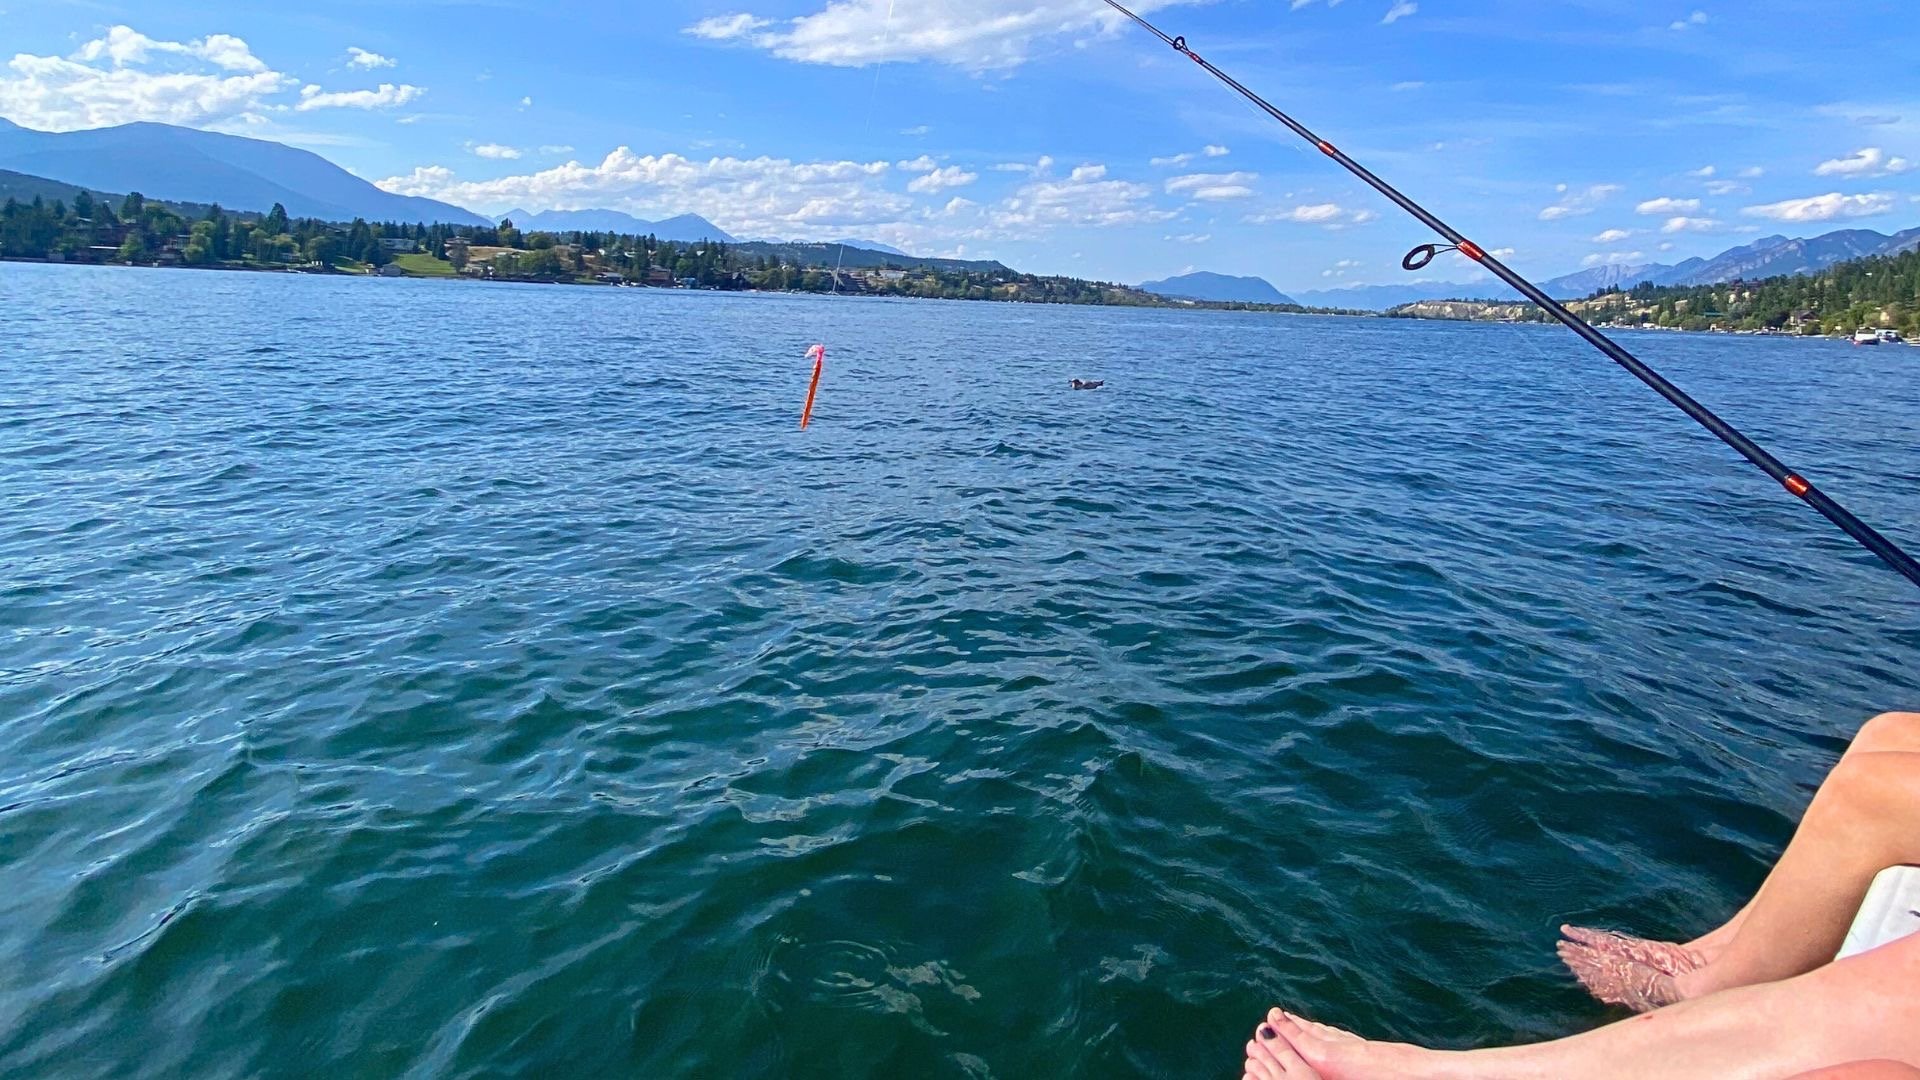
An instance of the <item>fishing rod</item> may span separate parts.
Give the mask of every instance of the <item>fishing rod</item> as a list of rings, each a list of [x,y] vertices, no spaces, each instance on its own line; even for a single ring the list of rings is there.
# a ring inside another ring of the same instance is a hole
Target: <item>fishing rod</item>
[[[1419,204],[1191,49],[1183,36],[1171,36],[1115,0],[1103,2],[1180,53],[1447,240],[1448,244],[1418,246],[1403,259],[1404,269],[1419,271],[1445,251],[1456,251],[1478,263],[1533,302],[1682,411],[1915,584],[1920,586],[1920,563],[1889,539],[1868,525],[1754,441],[1532,283]]]

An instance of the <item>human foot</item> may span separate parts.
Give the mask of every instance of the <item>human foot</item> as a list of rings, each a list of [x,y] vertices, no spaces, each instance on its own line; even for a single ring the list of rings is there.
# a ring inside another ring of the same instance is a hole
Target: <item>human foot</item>
[[[1638,1012],[1648,1012],[1683,1000],[1675,976],[1655,966],[1612,952],[1607,952],[1571,941],[1562,941],[1557,948],[1558,954],[1586,989],[1602,1002],[1624,1006]]]
[[[1454,1075],[1444,1064],[1450,1055],[1409,1045],[1372,1042],[1357,1035],[1274,1008],[1251,1042],[1253,1050],[1284,1044],[1302,1062],[1294,1071],[1271,1074],[1289,1080],[1299,1076],[1308,1080],[1443,1080]],[[1249,1068],[1249,1074],[1257,1080],[1269,1080],[1269,1075]],[[1249,1051],[1249,1066],[1257,1061],[1255,1053]]]
[[[1242,1080],[1324,1080],[1271,1025],[1263,1024],[1256,1029],[1253,1039],[1248,1042]]]
[[[1670,976],[1677,977],[1699,969],[1709,962],[1702,951],[1678,944],[1633,937],[1611,931],[1563,925],[1560,932],[1569,940],[1600,953],[1614,955],[1626,960],[1651,967]]]

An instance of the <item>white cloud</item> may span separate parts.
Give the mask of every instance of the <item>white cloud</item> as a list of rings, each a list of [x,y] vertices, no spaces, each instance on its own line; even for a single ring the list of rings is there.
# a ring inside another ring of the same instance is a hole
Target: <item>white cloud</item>
[[[897,162],[897,167],[903,171],[917,173],[931,172],[939,167],[935,159],[927,155],[922,155],[914,159]]]
[[[979,178],[977,173],[966,171],[957,165],[931,170],[908,183],[907,190],[916,193],[933,193],[948,189],[962,187],[972,184]]]
[[[1418,4],[1413,0],[1396,0],[1381,21],[1383,25],[1390,25],[1406,17],[1414,15],[1418,10]]]
[[[1705,188],[1709,195],[1720,197],[1729,195],[1750,193],[1751,189],[1748,185],[1726,180],[1714,180],[1706,183]]]
[[[396,66],[397,62],[393,59],[358,47],[349,46],[348,51],[350,55],[349,66],[365,69],[390,68]]]
[[[143,64],[155,53],[175,54],[208,61],[225,70],[255,73],[267,72],[267,66],[254,56],[244,40],[230,35],[217,34],[187,42],[175,42],[152,39],[123,24],[110,28],[104,37],[87,42],[75,53],[73,59],[86,62],[108,59],[117,68]]]
[[[533,105],[533,99],[529,96],[523,96],[519,103],[519,109],[523,111]]]
[[[1338,220],[1345,212],[1341,206],[1335,203],[1318,204],[1297,206],[1281,213],[1278,217],[1270,220],[1284,220],[1303,223],[1318,223]]]
[[[1251,216],[1245,220],[1250,224],[1295,223],[1319,225],[1331,229],[1341,229],[1352,225],[1363,224],[1377,219],[1377,213],[1370,210],[1350,210],[1336,203],[1304,204]]]
[[[609,207],[645,217],[671,213],[698,212],[730,231],[763,235],[822,235],[843,230],[876,230],[898,238],[915,205],[907,195],[886,190],[879,182],[893,170],[890,162],[817,161],[804,162],[764,157],[749,159],[722,157],[699,162],[676,154],[640,155],[623,146],[593,165],[571,162],[535,172],[480,181],[463,181],[446,166],[430,166],[377,182],[383,189],[401,194],[430,196],[484,211],[566,209]]]
[[[412,173],[404,177],[393,177],[377,182],[376,186],[393,193],[409,195],[426,195],[438,191],[451,190],[456,183],[456,173],[444,166],[435,165],[415,168]]]
[[[911,137],[923,137],[931,133],[933,129],[928,125],[923,124],[903,129],[898,133],[904,136]]]
[[[1675,214],[1700,210],[1701,201],[1697,199],[1687,199],[1668,197],[1661,197],[1640,202],[1635,209],[1638,214],[1651,216]]]
[[[497,160],[516,160],[523,156],[522,151],[514,147],[495,143],[476,144],[468,143],[468,150],[475,155],[482,158]]]
[[[1699,169],[1688,172],[1687,175],[1694,178],[1703,179],[1709,179],[1713,177],[1717,174],[1717,167],[1713,165],[1708,165]]]
[[[1845,195],[1836,192],[1807,198],[1795,199],[1744,208],[1742,213],[1751,216],[1786,222],[1820,222],[1838,219],[1867,217],[1885,213],[1894,208],[1897,200],[1894,195],[1885,193]]]
[[[33,129],[65,131],[148,120],[190,126],[233,121],[261,123],[275,96],[297,84],[294,77],[268,69],[239,37],[217,34],[187,42],[158,41],[124,26],[115,26],[104,37],[87,42],[70,58],[16,54],[0,77],[0,115]],[[156,53],[210,66],[215,70],[176,70],[140,70]]]
[[[1541,210],[1537,217],[1542,221],[1554,221],[1593,213],[1598,204],[1604,202],[1625,189],[1619,184],[1596,184],[1576,191],[1566,183],[1556,185],[1556,191],[1561,197],[1558,202]]]
[[[1756,179],[1765,175],[1766,170],[1760,166],[1752,166],[1742,170],[1739,174],[1740,178],[1751,179]]]
[[[1258,174],[1244,171],[1228,173],[1195,173],[1171,178],[1164,183],[1167,194],[1184,194],[1193,199],[1205,201],[1224,201],[1248,197],[1254,194],[1251,184],[1258,179]]]
[[[1203,157],[1214,158],[1226,156],[1232,153],[1228,147],[1217,145],[1208,145],[1198,152],[1185,152],[1169,156],[1152,158],[1149,163],[1156,167],[1184,167]]]
[[[996,164],[991,167],[992,171],[1035,174],[1044,172],[1052,167],[1054,160],[1051,156],[1043,155],[1035,163],[1009,162]]]
[[[1673,216],[1662,226],[1661,233],[1674,234],[1685,232],[1711,232],[1723,227],[1721,222],[1711,218],[1699,218],[1684,216]]]
[[[1422,81],[1404,81],[1393,84],[1389,89],[1395,92],[1407,92],[1416,91],[1424,88],[1427,84]]]
[[[1710,20],[1709,15],[1703,11],[1696,10],[1686,19],[1674,21],[1668,28],[1673,31],[1685,31],[1693,27],[1707,24]]]
[[[684,29],[683,33],[710,40],[723,41],[741,38],[772,24],[773,20],[741,13],[731,15],[711,17],[700,21]]]
[[[894,0],[830,0],[814,13],[786,20],[767,20],[744,14],[717,16],[688,26],[684,32],[711,40],[743,43],[795,62],[851,67],[893,62],[932,61],[974,71],[1008,69],[1024,63],[1042,41],[1117,29],[1123,18],[1103,5],[1073,0],[955,0],[917,5],[910,17],[893,17]],[[1143,0],[1132,7],[1142,13],[1205,0]]]
[[[1189,234],[1163,236],[1163,240],[1170,242],[1195,245],[1208,243],[1212,238],[1211,234]]]
[[[571,145],[557,144],[539,146],[539,152],[544,155],[556,155],[569,154],[573,152],[575,148]]]
[[[422,88],[408,84],[396,85],[383,83],[375,90],[338,91],[334,92],[324,91],[320,86],[311,84],[302,87],[298,104],[294,106],[296,111],[304,112],[327,108],[350,108],[366,110],[397,107],[410,103],[425,92]]]
[[[1614,266],[1634,264],[1645,258],[1644,253],[1639,251],[1626,252],[1592,253],[1583,258],[1581,265],[1585,267],[1592,267],[1604,265]]]
[[[1910,171],[1914,166],[1908,159],[1888,155],[1881,148],[1869,147],[1858,151],[1846,158],[1826,161],[1817,166],[1815,174],[1821,176],[1839,176],[1868,178],[1889,176]]]
[[[1634,233],[1628,230],[1615,228],[1606,230],[1592,237],[1593,242],[1603,244],[1615,243],[1630,238]]]
[[[1053,227],[1114,227],[1165,221],[1177,216],[1174,212],[1161,210],[1151,205],[1153,189],[1143,184],[1107,178],[1105,165],[1085,165],[1075,168],[1065,181],[1044,176],[1044,168],[990,214],[992,226],[1013,236]]]

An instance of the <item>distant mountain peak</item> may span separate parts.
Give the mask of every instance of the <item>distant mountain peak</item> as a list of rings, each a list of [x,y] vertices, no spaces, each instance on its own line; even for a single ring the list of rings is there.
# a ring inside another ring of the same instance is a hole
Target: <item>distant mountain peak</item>
[[[1197,271],[1162,280],[1143,283],[1139,287],[1143,291],[1173,298],[1232,303],[1293,304],[1297,302],[1281,293],[1262,277],[1238,277],[1203,271]]]
[[[696,214],[684,214],[658,221],[648,221],[620,211],[604,209],[580,209],[576,210],[552,210],[536,213],[518,209],[496,220],[510,220],[522,231],[566,232],[571,231],[616,233],[634,235],[653,235],[662,240],[681,242],[712,240],[724,243],[736,242],[734,238],[706,219]]]
[[[434,222],[470,225],[487,224],[486,218],[443,202],[387,192],[311,152],[269,141],[150,122],[68,132],[45,132],[0,121],[0,167],[99,191],[136,191],[155,198],[263,211],[279,202],[292,216],[341,221],[363,218],[371,221]]]
[[[834,244],[842,245],[899,256],[903,258],[915,258],[910,253],[893,246],[876,241],[853,238],[844,238],[834,241]]]

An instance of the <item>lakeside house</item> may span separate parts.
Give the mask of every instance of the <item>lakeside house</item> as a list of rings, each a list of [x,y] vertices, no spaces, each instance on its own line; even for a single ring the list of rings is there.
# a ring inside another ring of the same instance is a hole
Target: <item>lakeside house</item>
[[[417,242],[411,238],[402,238],[382,237],[380,241],[381,246],[389,252],[403,254],[412,253],[417,250]]]

